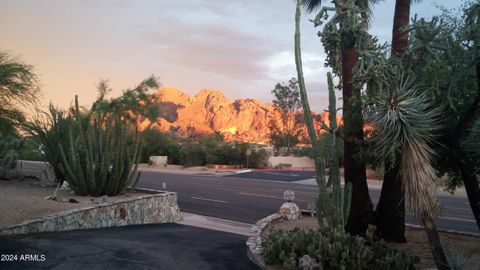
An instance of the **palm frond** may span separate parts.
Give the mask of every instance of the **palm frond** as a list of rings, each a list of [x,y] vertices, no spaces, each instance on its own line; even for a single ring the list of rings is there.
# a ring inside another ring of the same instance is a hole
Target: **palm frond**
[[[377,99],[368,117],[373,124],[377,134],[375,138],[375,152],[379,161],[386,161],[390,164],[400,164],[403,184],[406,195],[406,203],[415,216],[434,218],[438,213],[438,207],[436,191],[436,185],[438,178],[435,170],[432,165],[431,159],[434,152],[429,145],[434,142],[437,132],[440,127],[439,120],[440,110],[432,107],[426,96],[418,92],[412,79],[399,72],[392,72],[386,87],[389,91]]]
[[[473,161],[473,163],[476,168],[476,172],[480,172],[480,118],[475,121],[475,122],[471,128],[470,131],[469,135],[465,143],[465,148],[470,157]]]
[[[321,5],[323,1],[321,0],[301,0],[301,2],[300,2],[303,7],[306,8],[307,11],[311,13],[312,12],[316,11],[316,10],[320,9]]]

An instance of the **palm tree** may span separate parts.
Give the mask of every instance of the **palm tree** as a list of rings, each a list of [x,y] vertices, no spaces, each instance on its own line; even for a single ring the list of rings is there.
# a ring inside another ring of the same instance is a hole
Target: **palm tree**
[[[352,139],[344,141],[344,173],[345,183],[352,183],[352,200],[350,213],[346,227],[347,231],[354,234],[360,234],[366,231],[369,224],[374,224],[375,217],[366,179],[366,167],[364,162],[356,158],[360,151],[360,145],[364,140],[361,94],[361,88],[353,85],[353,70],[358,60],[358,56],[355,47],[355,39],[353,33],[342,33],[341,62],[341,67],[343,91],[343,103],[344,133],[345,137]],[[301,0],[301,5],[311,12],[321,7],[322,0]],[[354,1],[359,6],[365,8],[365,14],[370,14],[368,0]],[[342,0],[343,3],[349,0]]]
[[[396,0],[394,16],[392,34],[392,56],[401,56],[404,52],[408,44],[408,32],[402,31],[408,26],[410,18],[410,5],[413,0]]]

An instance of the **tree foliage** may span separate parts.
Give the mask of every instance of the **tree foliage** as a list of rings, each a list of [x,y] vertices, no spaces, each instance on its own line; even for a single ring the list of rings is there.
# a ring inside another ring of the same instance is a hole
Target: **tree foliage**
[[[5,135],[16,133],[16,129],[25,121],[25,117],[24,112],[20,109],[31,105],[35,105],[37,102],[39,91],[37,78],[33,66],[24,63],[20,60],[11,56],[8,52],[0,50],[0,129]]]
[[[271,92],[274,96],[273,103],[281,115],[281,121],[280,125],[275,119],[269,123],[272,131],[271,139],[274,145],[281,147],[285,147],[289,148],[298,141],[295,140],[298,134],[294,134],[294,130],[296,129],[296,115],[301,107],[301,103],[299,93],[298,82],[296,78],[291,78],[287,84],[283,83],[277,83]]]

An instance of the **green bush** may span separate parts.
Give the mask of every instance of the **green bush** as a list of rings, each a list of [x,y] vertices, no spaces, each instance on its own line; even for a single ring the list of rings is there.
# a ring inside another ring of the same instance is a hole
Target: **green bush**
[[[206,153],[204,148],[198,143],[193,142],[189,142],[187,143],[182,145],[179,152],[180,164],[181,164],[187,167],[196,166],[202,166],[206,164]]]
[[[68,136],[69,130],[74,124],[72,115],[72,111],[63,110],[50,103],[48,112],[41,112],[31,121],[25,124],[25,128],[32,137],[39,141],[40,145],[39,148],[41,148],[43,152],[43,159],[53,166],[56,181],[62,184],[65,179],[65,177],[57,164],[62,163],[59,145],[67,145]]]
[[[249,158],[249,166],[247,167],[254,168],[267,168],[269,164],[268,165],[269,153],[264,149],[260,149],[256,150],[252,150],[251,154]]]
[[[250,143],[236,142],[225,142],[217,133],[209,136],[203,137],[197,140],[191,139],[180,146],[180,164],[187,166],[202,166],[208,164],[241,165],[247,167],[247,150],[251,148]],[[264,149],[258,150],[252,149],[249,157],[248,158],[248,167],[255,168],[264,168],[268,166],[268,153]]]
[[[374,227],[370,227],[367,232],[367,237],[353,236],[345,232],[342,228],[336,229],[329,227],[325,227],[315,230],[302,230],[297,228],[291,231],[273,230],[262,243],[263,253],[264,259],[267,264],[282,264],[285,269],[296,269],[299,259],[305,255],[308,255],[320,264],[320,269],[376,269],[380,270],[387,269],[415,269],[414,264],[418,262],[419,258],[388,247],[382,242],[373,240]]]
[[[168,164],[179,164],[180,160],[180,145],[178,144],[169,136],[156,129],[150,128],[143,131],[141,135],[143,143],[142,152],[142,156],[141,160],[144,164],[148,162],[150,156],[168,156]]]
[[[23,178],[23,175],[21,171],[17,169],[17,163],[19,156],[17,152],[21,149],[24,144],[24,140],[20,138],[7,136],[3,136],[2,137],[0,133],[0,179],[9,179],[7,180]]]
[[[40,145],[39,142],[32,137],[29,136],[24,138],[24,143],[23,147],[19,150],[18,151],[19,159],[21,160],[40,161],[44,161],[45,159],[40,149]]]

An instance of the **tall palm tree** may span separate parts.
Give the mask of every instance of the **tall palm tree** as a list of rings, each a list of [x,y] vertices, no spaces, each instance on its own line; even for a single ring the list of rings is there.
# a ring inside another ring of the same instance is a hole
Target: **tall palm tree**
[[[404,52],[408,44],[408,33],[403,29],[408,26],[410,18],[410,5],[413,0],[396,0],[394,16],[392,34],[392,55],[401,56]]]
[[[360,143],[364,140],[363,125],[363,120],[361,100],[361,89],[353,84],[353,70],[358,60],[358,56],[355,47],[355,39],[353,33],[343,33],[341,39],[342,39],[341,56],[342,71],[343,101],[344,133],[346,137],[352,139],[344,141],[344,171],[345,183],[352,183],[352,200],[350,213],[346,227],[347,231],[354,234],[359,234],[365,232],[369,224],[374,224],[375,217],[366,179],[366,167],[364,162],[356,158],[360,151],[359,141]],[[322,0],[302,0],[301,5],[311,12],[321,7]],[[369,8],[368,0],[354,1],[359,6]],[[366,15],[371,12],[365,12]]]

